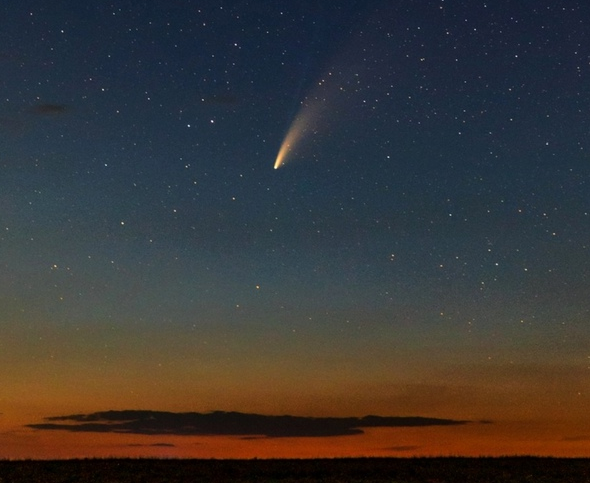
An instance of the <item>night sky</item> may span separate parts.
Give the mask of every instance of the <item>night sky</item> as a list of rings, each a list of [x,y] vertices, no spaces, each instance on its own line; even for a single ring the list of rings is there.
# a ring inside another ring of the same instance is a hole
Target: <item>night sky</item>
[[[475,454],[590,455],[590,4],[581,0],[510,0],[271,1],[114,0],[107,2],[21,0],[1,2],[0,19],[0,457],[42,458],[115,455],[226,457]],[[114,415],[136,416],[168,414],[173,424],[158,431],[130,422],[123,433],[106,430]],[[446,424],[389,425],[358,426],[363,416],[441,418]],[[188,434],[177,423],[190,411],[209,429]],[[256,422],[245,431],[230,430],[229,417]],[[281,415],[289,415],[308,432],[288,432]],[[326,418],[340,429],[330,435],[313,426]],[[76,425],[101,420],[101,428]],[[283,144],[285,157],[275,164]]]

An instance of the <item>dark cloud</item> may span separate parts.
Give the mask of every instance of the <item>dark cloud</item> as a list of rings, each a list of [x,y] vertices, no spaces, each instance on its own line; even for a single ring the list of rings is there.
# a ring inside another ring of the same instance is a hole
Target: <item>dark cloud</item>
[[[70,112],[70,107],[64,104],[46,103],[41,103],[16,112],[4,111],[0,112],[0,132],[19,135],[25,133],[31,126],[31,115],[41,117],[48,117],[50,118],[60,116]]]
[[[40,115],[57,115],[65,113],[68,109],[67,105],[59,104],[43,103],[45,104],[39,104],[32,107],[29,111],[30,113]]]
[[[36,430],[63,430],[73,432],[102,432],[159,435],[221,435],[283,437],[320,437],[363,434],[362,428],[373,427],[395,427],[457,425],[467,422],[457,420],[416,417],[391,417],[367,416],[360,418],[320,418],[289,416],[275,416],[218,411],[209,413],[178,413],[143,410],[121,410],[45,418],[46,423],[26,425]]]

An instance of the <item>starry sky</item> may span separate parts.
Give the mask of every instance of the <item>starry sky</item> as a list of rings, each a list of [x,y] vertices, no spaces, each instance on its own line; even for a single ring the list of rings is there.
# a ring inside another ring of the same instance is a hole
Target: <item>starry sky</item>
[[[447,454],[530,454],[590,457],[590,82],[590,5],[580,0],[517,2],[505,0],[272,1],[115,0],[100,2],[23,0],[1,3],[0,15],[0,457],[145,456],[230,457],[401,456]],[[232,433],[220,427],[204,434],[91,431],[55,427],[52,417],[71,425],[131,410],[228,415],[242,412],[264,418],[286,415],[304,418],[416,417],[446,419],[454,424],[350,428],[352,434],[312,436]],[[275,163],[282,145],[287,153],[279,166]]]

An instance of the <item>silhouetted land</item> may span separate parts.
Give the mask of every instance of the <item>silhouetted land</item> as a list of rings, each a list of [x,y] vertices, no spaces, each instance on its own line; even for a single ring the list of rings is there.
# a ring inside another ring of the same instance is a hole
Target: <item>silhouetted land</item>
[[[382,458],[318,459],[290,460],[286,459],[264,460],[132,459],[94,459],[35,461],[0,461],[0,482],[18,483],[23,482],[63,483],[68,482],[150,483],[217,482],[325,482],[368,483],[372,482],[409,483],[421,482],[436,483],[458,482],[467,483],[507,483],[525,482],[544,483],[561,482],[590,483],[590,459],[581,458],[569,459],[525,457],[504,457],[498,458]]]

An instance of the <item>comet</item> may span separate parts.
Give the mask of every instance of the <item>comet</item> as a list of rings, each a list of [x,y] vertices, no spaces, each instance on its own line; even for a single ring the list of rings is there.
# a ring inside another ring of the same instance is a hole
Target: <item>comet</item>
[[[277,155],[274,165],[275,170],[285,165],[296,151],[296,147],[302,144],[303,140],[308,137],[309,133],[316,133],[319,122],[321,118],[322,104],[318,98],[315,97],[310,100],[309,98],[304,101],[299,111],[290,126],[283,140]]]
[[[358,86],[365,84],[382,82],[382,72],[373,70],[373,66],[383,64],[379,57],[375,57],[373,63],[366,62],[368,51],[378,54],[382,49],[375,49],[372,43],[368,43],[368,39],[365,27],[353,32],[353,37],[349,40],[345,48],[341,49],[325,67],[323,74],[311,85],[285,135],[279,148],[274,164],[274,169],[277,170],[301,154],[303,145],[322,133],[328,133],[334,130],[337,124],[343,121],[347,117],[342,114],[350,111],[351,107],[359,105],[358,93],[365,92]],[[375,46],[382,42],[380,37],[375,39]],[[371,69],[363,68],[370,65]],[[358,59],[363,59],[361,63]]]
[[[298,115],[293,122],[287,132],[281,145],[274,164],[274,169],[277,169],[284,165],[288,159],[289,155],[292,154],[292,150],[299,142],[305,133],[304,123],[300,115]]]
[[[341,120],[341,116],[333,113],[342,111],[342,109],[333,110],[339,106],[346,106],[350,99],[350,95],[358,89],[358,71],[351,69],[354,65],[348,56],[339,56],[311,88],[301,103],[298,111],[286,133],[278,151],[274,165],[275,170],[282,167],[301,151],[302,145],[312,139],[316,135],[330,131],[337,122]]]

